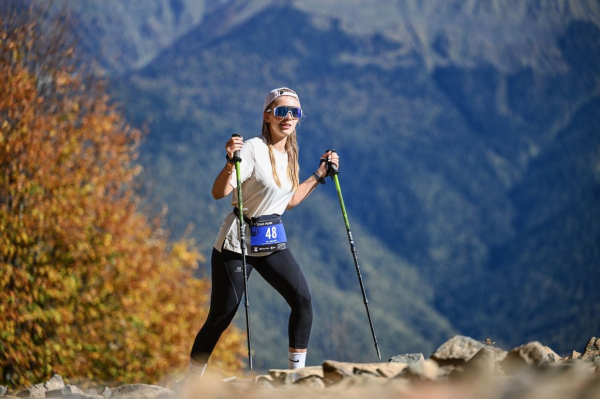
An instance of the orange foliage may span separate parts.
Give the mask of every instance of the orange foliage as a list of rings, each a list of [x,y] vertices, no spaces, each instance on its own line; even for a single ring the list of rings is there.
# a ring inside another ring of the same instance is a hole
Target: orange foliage
[[[74,52],[58,23],[41,27],[36,23],[35,10],[7,13],[0,22],[0,369],[4,385],[23,386],[47,379],[53,371],[67,377],[81,377],[118,383],[155,382],[174,369],[186,366],[194,336],[206,317],[210,287],[207,281],[193,278],[192,273],[202,258],[189,238],[169,244],[168,233],[161,228],[162,216],[151,221],[138,209],[140,201],[133,190],[134,177],[141,171],[134,163],[141,133],[126,124],[122,116],[112,105],[102,85],[89,79],[75,67]],[[244,338],[238,329],[231,328],[221,341],[210,362],[231,371],[241,368]]]

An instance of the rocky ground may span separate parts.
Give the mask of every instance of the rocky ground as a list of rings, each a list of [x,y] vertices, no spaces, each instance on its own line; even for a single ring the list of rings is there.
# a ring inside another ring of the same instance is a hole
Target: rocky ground
[[[55,375],[48,381],[17,392],[10,392],[0,385],[0,398],[50,398],[98,399],[159,398],[225,398],[242,395],[246,398],[308,398],[342,397],[346,399],[371,397],[384,398],[574,398],[588,399],[600,398],[600,338],[590,338],[582,353],[575,351],[563,359],[551,349],[538,342],[531,342],[508,351],[495,347],[492,342],[483,343],[464,336],[455,336],[441,346],[426,360],[422,354],[406,354],[395,356],[388,362],[372,363],[350,363],[326,361],[320,366],[307,367],[299,370],[270,370],[269,374],[248,378],[241,377],[219,378],[210,375],[199,381],[188,381],[183,385],[169,384],[165,387],[155,385],[135,384],[109,388],[83,390],[74,385],[65,385],[61,376]]]

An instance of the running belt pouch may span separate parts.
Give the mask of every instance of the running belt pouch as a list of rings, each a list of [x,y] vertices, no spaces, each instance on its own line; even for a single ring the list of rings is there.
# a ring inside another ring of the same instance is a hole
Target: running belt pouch
[[[244,221],[250,225],[250,253],[254,253],[271,252],[286,249],[287,245],[286,244],[287,240],[281,216],[277,214],[273,214],[271,215],[265,215],[249,219],[244,214]],[[234,214],[239,217],[239,210],[234,207]]]

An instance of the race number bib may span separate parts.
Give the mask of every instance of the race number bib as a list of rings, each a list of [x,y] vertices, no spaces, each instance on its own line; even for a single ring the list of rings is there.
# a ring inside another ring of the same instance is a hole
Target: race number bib
[[[285,249],[287,240],[283,224],[280,217],[278,215],[277,217],[264,219],[261,218],[253,219],[250,227],[251,231],[250,250],[251,253],[256,253],[276,251]]]

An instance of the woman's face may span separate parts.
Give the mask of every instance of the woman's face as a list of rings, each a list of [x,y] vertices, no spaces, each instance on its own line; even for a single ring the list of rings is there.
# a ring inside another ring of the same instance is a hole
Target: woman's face
[[[275,140],[289,137],[295,130],[298,120],[292,117],[290,113],[285,117],[280,117],[274,116],[272,111],[268,113],[264,113],[264,119],[270,126],[272,136]],[[298,100],[290,96],[281,96],[276,99],[273,104],[269,107],[273,109],[278,106],[287,106],[300,107]]]

